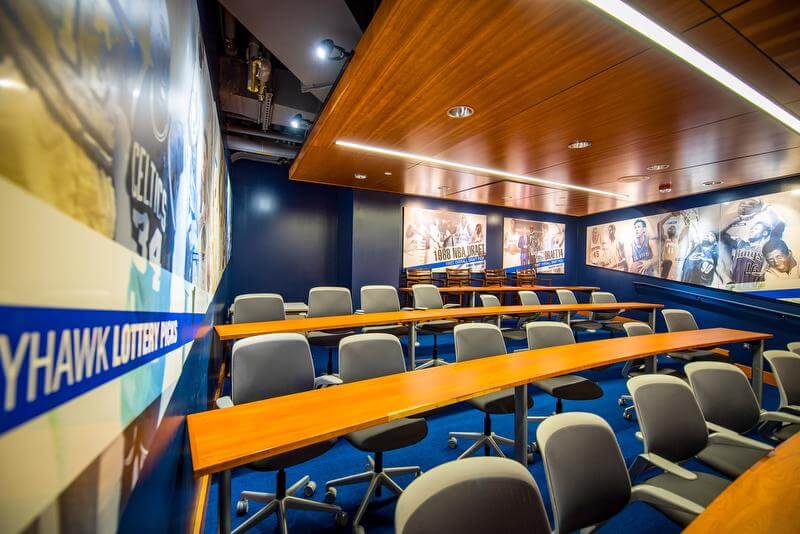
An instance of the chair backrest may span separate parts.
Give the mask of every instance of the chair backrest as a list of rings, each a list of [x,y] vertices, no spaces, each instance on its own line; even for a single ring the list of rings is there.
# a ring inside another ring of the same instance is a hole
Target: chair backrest
[[[628,379],[627,386],[633,398],[640,427],[644,440],[644,451],[657,454],[674,462],[681,462],[693,457],[707,446],[708,434],[706,423],[700,408],[689,385],[681,379],[673,376],[653,374],[647,374]]]
[[[417,284],[412,287],[415,308],[416,307],[431,309],[439,309],[443,308],[443,302],[441,296],[437,287],[431,284]]]
[[[623,323],[623,327],[628,337],[640,336],[641,335],[649,335],[653,334],[653,330],[648,324],[640,322],[627,322]]]
[[[295,333],[281,333],[256,336],[236,341],[232,347],[231,388],[231,398],[235,405],[304,391],[313,389],[315,373],[308,341],[303,335]]]
[[[535,285],[536,278],[537,274],[534,268],[528,269],[521,269],[516,272],[516,281],[518,286],[530,286]]]
[[[308,310],[307,317],[311,318],[316,317],[321,317],[353,314],[351,294],[349,289],[344,287],[316,287],[309,290],[308,303]]]
[[[412,287],[416,284],[433,284],[433,273],[432,269],[408,269],[406,272],[406,287]]]
[[[788,351],[793,352],[799,355],[800,355],[800,341],[795,341],[797,342],[791,342],[787,343],[787,347]]]
[[[575,343],[574,335],[570,327],[564,323],[553,321],[537,321],[526,324],[526,330],[529,349],[536,349],[571,344]]]
[[[617,300],[614,294],[607,292],[593,291],[590,296],[590,303],[595,304],[616,303]],[[621,309],[615,309],[606,311],[592,312],[589,316],[595,320],[612,320],[620,313]]]
[[[768,350],[763,353],[765,359],[769,362],[776,380],[780,394],[780,406],[795,405],[800,405],[800,356],[794,352],[779,350]]]
[[[760,406],[744,372],[734,365],[723,362],[693,362],[687,364],[684,368],[692,389],[706,421],[716,424],[739,433],[744,433],[754,428],[759,423]]]
[[[423,474],[409,485],[399,497],[395,513],[395,531],[399,534],[483,534],[489,532],[499,532],[507,534],[550,534],[549,523],[538,487],[529,471],[519,463],[509,459],[494,457],[477,457],[453,461],[437,466]]]
[[[445,268],[445,285],[449,287],[455,287],[469,285],[470,283],[470,270],[467,268]]]
[[[668,332],[679,332],[684,331],[697,330],[698,326],[692,314],[686,310],[678,309],[662,309],[661,312],[664,318]]]
[[[343,382],[353,382],[402,372],[406,372],[405,359],[399,339],[391,334],[379,333],[364,333],[346,337],[341,340],[339,346],[339,375]]]
[[[465,323],[457,325],[453,330],[456,360],[460,362],[490,356],[506,354],[507,352],[501,330],[496,325],[485,323]]]
[[[361,309],[366,313],[370,313],[391,312],[400,311],[400,306],[398,293],[395,287],[388,285],[368,285],[362,287],[360,291],[361,299]]]
[[[501,306],[501,303],[496,295],[488,294],[480,294],[479,296],[483,307],[492,307]]]
[[[524,290],[518,292],[519,299],[522,305],[530,306],[537,305],[535,306],[541,305],[540,301],[537,294],[533,291],[528,291]]]
[[[577,304],[577,300],[574,294],[571,290],[563,289],[559,289],[555,291],[560,304]]]
[[[484,269],[484,286],[501,286],[506,284],[507,275],[504,269]]]
[[[595,414],[573,412],[559,414],[546,418],[536,429],[537,443],[542,454],[552,506],[556,532],[572,532],[606,521],[621,511],[630,502],[631,484],[626,465],[613,431],[607,422]]]
[[[285,320],[284,302],[281,295],[270,293],[261,293],[257,294],[248,294],[238,295],[234,301],[232,323],[241,323],[280,320]]]

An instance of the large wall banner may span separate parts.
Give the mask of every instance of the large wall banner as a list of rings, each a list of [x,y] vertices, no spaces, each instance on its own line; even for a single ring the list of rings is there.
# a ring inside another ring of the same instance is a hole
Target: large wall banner
[[[800,270],[794,251],[800,251],[800,195],[791,191],[639,218],[587,227],[586,263],[590,265],[689,283],[750,293],[767,297],[800,302]]]
[[[537,273],[565,274],[565,224],[544,222],[512,218],[504,218],[503,247],[503,268],[508,271],[513,271],[535,267]]]
[[[481,215],[411,207],[404,207],[403,240],[403,268],[430,268],[440,272],[447,268],[469,268],[473,270],[485,269],[486,245],[486,227],[487,219],[485,215]]]

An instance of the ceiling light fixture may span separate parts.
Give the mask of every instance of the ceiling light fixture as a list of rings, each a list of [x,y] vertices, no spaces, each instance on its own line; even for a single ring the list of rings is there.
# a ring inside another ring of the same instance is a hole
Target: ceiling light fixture
[[[618,193],[569,184],[565,184],[553,181],[510,172],[440,159],[422,155],[341,140],[336,140],[335,144],[346,148],[398,158],[408,160],[433,164],[479,174],[502,177],[514,181],[533,184],[549,188],[563,190],[573,190],[627,200],[631,195]]]
[[[633,183],[642,182],[650,179],[650,177],[645,175],[634,175],[630,176],[624,176],[617,179],[618,182],[625,183]]]
[[[716,63],[700,52],[689,45],[621,0],[585,0],[654,42],[688,63],[772,116],[795,132],[800,133],[800,119],[756,90],[736,76]]]
[[[458,105],[448,109],[447,115],[452,118],[465,118],[470,116],[474,114],[474,109],[468,106],[464,105]]]
[[[303,118],[299,113],[290,118],[290,126],[294,129],[306,129],[310,127],[312,123],[310,120]]]
[[[576,140],[566,146],[570,149],[582,149],[587,148],[592,146],[592,141],[588,140]]]
[[[665,183],[663,183],[659,185],[659,193],[668,193],[672,191],[672,184],[669,182]]]
[[[710,181],[706,181],[702,182],[702,185],[707,187],[724,184],[722,180],[708,180]]]
[[[356,173],[352,176],[356,179],[359,180],[365,180],[367,177],[367,175],[362,173]]]
[[[654,164],[647,167],[646,166],[646,170],[651,171],[658,171],[667,169],[671,166],[668,164]]]
[[[389,171],[385,171],[384,174],[384,175],[388,176],[392,176],[393,173]]]
[[[335,44],[333,40],[329,39],[325,39],[316,45],[314,50],[316,57],[320,60],[331,60],[336,61],[345,59],[351,57],[354,53],[351,51],[347,51],[342,47]]]

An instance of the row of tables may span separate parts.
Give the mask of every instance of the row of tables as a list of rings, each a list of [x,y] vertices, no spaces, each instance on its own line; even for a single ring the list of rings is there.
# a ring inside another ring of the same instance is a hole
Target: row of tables
[[[772,335],[725,328],[714,328],[693,331],[607,339],[557,347],[524,351],[424,369],[249,403],[222,410],[214,410],[188,415],[187,420],[193,467],[196,476],[220,473],[219,496],[220,532],[230,532],[230,470],[236,467],[376,425],[415,415],[508,388],[515,390],[515,459],[527,464],[527,383],[625,361],[645,358],[653,362],[658,354],[738,343],[748,344],[753,354],[753,389],[761,402],[763,343]],[[413,366],[417,323],[433,320],[541,313],[571,313],[625,309],[649,311],[651,327],[655,325],[655,313],[661,304],[632,302],[591,304],[454,308],[297,319],[256,323],[221,325],[215,327],[221,340],[232,340],[269,333],[348,329],[385,324],[407,324],[409,328],[409,350]]]

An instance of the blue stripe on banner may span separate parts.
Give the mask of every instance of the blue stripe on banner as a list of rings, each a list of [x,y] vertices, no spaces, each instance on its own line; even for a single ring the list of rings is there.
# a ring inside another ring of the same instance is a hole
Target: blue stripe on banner
[[[455,265],[462,265],[469,266],[483,264],[486,258],[479,256],[473,256],[475,257],[470,257],[450,260],[439,262],[417,265],[413,266],[409,268],[424,269],[434,269],[444,267],[449,267]]]
[[[3,405],[3,416],[0,420],[0,434],[72,399],[172,351],[193,340],[205,314],[157,312],[120,311],[0,306],[0,361],[2,368],[0,395]]]
[[[750,290],[742,291],[745,293],[751,294],[759,296],[777,299],[800,298],[800,288],[791,288],[787,289],[761,290]]]
[[[536,266],[537,270],[541,270],[541,269],[559,265],[564,265],[565,261],[562,257],[550,260],[542,261],[537,261]],[[526,266],[522,266],[520,265],[518,266],[511,267],[504,269],[508,272],[515,272],[519,270],[529,268]]]

